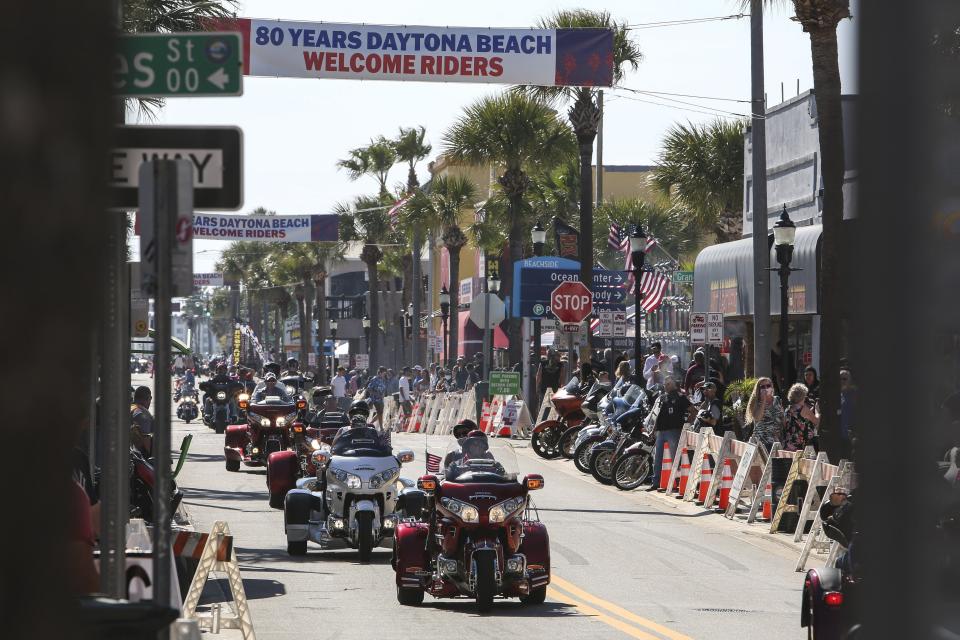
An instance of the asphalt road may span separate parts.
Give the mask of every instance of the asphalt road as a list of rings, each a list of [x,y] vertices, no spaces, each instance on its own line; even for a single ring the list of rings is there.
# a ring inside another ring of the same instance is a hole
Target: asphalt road
[[[797,555],[792,546],[763,534],[761,526],[750,530],[671,499],[601,486],[565,461],[542,461],[520,441],[515,442],[522,472],[542,473],[546,488],[532,495],[550,534],[554,578],[545,605],[526,607],[515,601],[497,600],[491,615],[478,615],[471,600],[433,600],[429,595],[419,609],[397,604],[389,550],[376,550],[371,564],[360,565],[355,550],[321,551],[313,545],[305,558],[290,558],[286,552],[282,512],[268,508],[264,471],[251,469],[229,474],[223,466],[222,438],[202,424],[174,422],[174,447],[188,433],[195,434],[188,460],[179,478],[186,506],[199,531],[206,529],[216,520],[227,520],[232,531],[258,639],[270,640],[293,637],[355,640],[406,637],[488,638],[509,635],[540,638],[625,638],[681,640],[688,638],[802,638],[798,610],[803,575],[792,571]],[[404,467],[402,475],[415,479],[423,470],[424,435],[397,434],[393,445],[415,449],[418,460]]]

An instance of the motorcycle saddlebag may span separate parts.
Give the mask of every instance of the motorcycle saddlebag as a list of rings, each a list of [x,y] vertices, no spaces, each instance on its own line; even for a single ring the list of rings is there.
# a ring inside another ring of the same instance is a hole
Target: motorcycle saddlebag
[[[395,534],[395,555],[393,563],[396,574],[396,585],[401,586],[411,586],[414,578],[419,585],[420,579],[420,574],[424,572],[429,573],[429,558],[426,551],[426,544],[429,531],[429,524],[420,522],[402,522],[397,528]]]
[[[267,478],[268,488],[271,494],[282,495],[295,487],[299,467],[296,452],[286,450],[272,453],[267,458]]]

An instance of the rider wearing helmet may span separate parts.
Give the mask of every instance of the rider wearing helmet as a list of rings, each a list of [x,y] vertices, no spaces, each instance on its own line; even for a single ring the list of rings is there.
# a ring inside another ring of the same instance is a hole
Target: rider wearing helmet
[[[297,376],[301,375],[299,369],[299,363],[296,358],[290,357],[286,362],[287,369],[286,370],[281,377],[292,376]]]
[[[268,372],[263,381],[258,385],[254,391],[252,398],[253,403],[260,402],[268,395],[276,395],[285,400],[289,400],[286,387],[278,382],[277,377],[273,372]]]
[[[281,367],[279,363],[273,362],[268,362],[263,365],[263,374],[265,375],[270,372],[274,373],[279,378],[281,371]]]
[[[464,419],[453,426],[452,434],[459,444],[466,438],[468,434],[477,430],[477,424],[469,419]],[[450,451],[444,458],[443,468],[446,468],[462,459],[464,455],[462,451]]]
[[[332,441],[332,446],[335,446],[338,439],[345,433],[352,429],[367,428],[367,427],[376,429],[376,426],[367,422],[370,415],[370,408],[369,403],[365,400],[358,400],[353,402],[348,411],[348,415],[350,422],[350,426],[341,427]],[[390,446],[390,433],[385,431],[378,430],[382,446]]]

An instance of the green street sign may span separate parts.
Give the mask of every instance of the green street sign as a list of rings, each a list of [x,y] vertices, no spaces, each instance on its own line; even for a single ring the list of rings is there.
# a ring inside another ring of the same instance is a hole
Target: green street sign
[[[673,271],[672,282],[675,284],[693,284],[694,280],[694,271]]]
[[[132,97],[197,96],[238,96],[242,94],[242,46],[240,33],[203,32],[142,34],[120,36],[113,77],[113,85],[116,95]]]
[[[491,371],[490,373],[489,390],[490,395],[506,395],[511,396],[516,395],[520,395],[520,373],[514,372]]]

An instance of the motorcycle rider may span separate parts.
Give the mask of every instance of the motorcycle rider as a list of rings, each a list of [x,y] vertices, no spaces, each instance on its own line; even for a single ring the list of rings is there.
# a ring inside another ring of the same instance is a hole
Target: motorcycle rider
[[[462,445],[463,440],[472,432],[478,430],[476,423],[469,419],[465,419],[453,426],[452,433],[453,437]],[[443,464],[444,470],[454,463],[462,459],[463,455],[463,450],[450,451],[445,457]]]
[[[348,411],[348,416],[351,424],[340,428],[332,441],[331,447],[335,447],[338,439],[352,429],[356,429],[368,427],[376,429],[375,424],[368,424],[370,409],[369,403],[365,400],[358,400],[353,403]],[[381,446],[390,446],[390,433],[378,430]]]
[[[721,404],[717,397],[717,387],[715,383],[711,382],[706,382],[702,386],[703,401],[698,409],[695,420],[692,427],[693,431],[699,433],[702,428],[711,427],[714,431],[715,435],[722,435],[718,430],[722,416],[722,411]]]
[[[278,382],[277,377],[272,371],[264,377],[264,379],[255,389],[252,396],[252,402],[256,403],[261,401],[268,395],[276,395],[285,400],[290,400],[284,385]]]
[[[454,481],[463,474],[471,471],[469,464],[470,460],[486,459],[494,462],[493,467],[489,472],[501,475],[505,474],[504,468],[494,457],[490,452],[486,434],[478,430],[473,430],[461,441],[460,458],[452,462],[447,468],[445,474],[445,480]]]
[[[152,399],[152,393],[147,386],[139,386],[134,393],[133,403],[130,408],[131,428],[131,443],[147,457],[151,456],[152,444],[152,435],[154,427],[154,419],[149,410]]]
[[[286,362],[287,368],[280,377],[295,376],[300,376],[299,363],[296,358],[290,357]]]
[[[238,382],[229,376],[227,365],[222,361],[217,364],[215,375],[209,380],[200,384],[200,388],[204,391],[203,404],[205,416],[209,417],[212,413],[213,400],[210,395],[219,390],[225,390],[230,398],[229,404],[230,416],[235,417],[238,413],[233,395],[233,390],[238,386]]]

